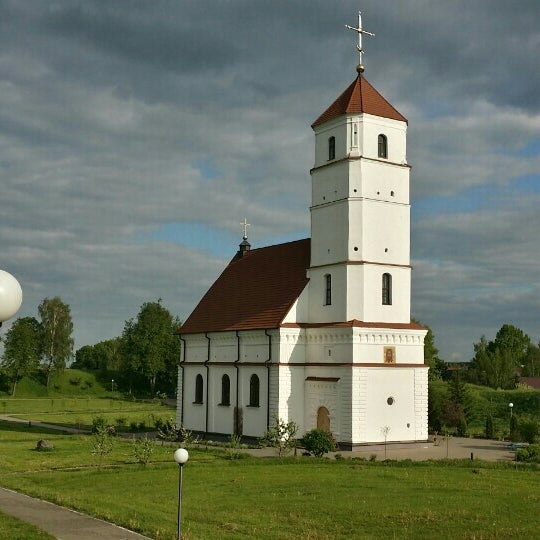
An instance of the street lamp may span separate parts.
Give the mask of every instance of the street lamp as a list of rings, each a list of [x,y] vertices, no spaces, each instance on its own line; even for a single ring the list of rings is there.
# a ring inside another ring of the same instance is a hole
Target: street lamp
[[[178,463],[179,467],[178,499],[177,529],[177,540],[181,540],[181,511],[182,491],[183,469],[184,464],[188,461],[189,457],[188,451],[183,448],[178,448],[174,453],[174,460]]]
[[[510,431],[509,435],[511,441],[512,438],[512,430],[513,432],[512,426],[512,422],[513,408],[514,404],[512,402],[508,404],[508,405],[510,409]]]
[[[0,325],[15,315],[19,309],[22,303],[22,290],[20,285],[16,278],[7,272],[0,270]]]
[[[111,392],[114,392],[114,379],[112,379],[111,382]]]

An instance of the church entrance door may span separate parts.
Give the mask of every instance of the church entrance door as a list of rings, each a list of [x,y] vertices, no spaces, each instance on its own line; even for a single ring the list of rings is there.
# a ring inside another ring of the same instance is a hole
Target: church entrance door
[[[326,407],[319,407],[317,414],[317,429],[323,430],[331,434],[330,425],[330,421],[329,412]]]

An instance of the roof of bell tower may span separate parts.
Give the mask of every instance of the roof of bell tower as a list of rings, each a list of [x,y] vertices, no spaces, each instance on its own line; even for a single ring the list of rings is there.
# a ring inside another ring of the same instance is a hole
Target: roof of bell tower
[[[407,122],[407,119],[402,115],[360,74],[353,82],[312,124],[312,128],[346,114],[352,114],[365,113],[381,117]]]

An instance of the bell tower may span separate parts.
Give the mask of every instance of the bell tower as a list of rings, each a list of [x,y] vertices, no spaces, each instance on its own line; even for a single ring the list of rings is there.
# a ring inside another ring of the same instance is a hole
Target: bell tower
[[[363,32],[360,15],[358,28],[348,27],[359,32],[359,62],[356,80],[311,124],[315,134],[315,162],[311,174],[312,184],[311,221],[311,261],[309,271],[309,322],[328,323],[356,320],[366,322],[409,323],[411,288],[410,243],[409,167],[406,157],[407,121],[363,76],[361,37]]]

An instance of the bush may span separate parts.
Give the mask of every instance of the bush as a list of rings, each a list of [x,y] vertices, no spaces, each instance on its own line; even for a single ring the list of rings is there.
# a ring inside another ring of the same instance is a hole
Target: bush
[[[125,417],[117,417],[115,421],[118,429],[124,428],[127,424],[127,418]]]
[[[518,427],[519,433],[522,440],[531,444],[535,443],[540,431],[540,426],[538,422],[535,418],[532,417],[528,418],[524,418],[519,420]]]
[[[138,463],[144,466],[146,466],[150,460],[155,446],[153,441],[146,436],[143,438],[138,439],[134,438],[132,440],[132,454],[137,462]]]
[[[529,446],[517,450],[516,456],[516,460],[522,462],[536,463],[540,463],[540,445],[529,445]]]
[[[102,462],[104,457],[112,452],[113,448],[113,433],[109,430],[110,426],[106,428],[97,428],[93,435],[92,448],[92,454],[99,456],[99,468],[101,468]]]
[[[319,457],[323,456],[324,454],[335,450],[336,444],[331,434],[324,430],[320,429],[313,429],[304,435],[302,442],[304,447],[309,453]]]
[[[227,457],[232,460],[240,458],[242,454],[238,451],[241,445],[241,436],[236,434],[232,434],[229,439],[226,449],[227,449]]]
[[[107,421],[105,417],[101,416],[97,416],[92,419],[92,433],[96,433],[101,430],[102,431],[106,430],[107,425]]]
[[[297,424],[293,421],[286,422],[283,420],[275,416],[272,421],[269,428],[264,437],[259,440],[260,446],[268,446],[277,449],[279,457],[281,457],[292,449],[296,447],[296,441],[295,437],[298,430]]]

